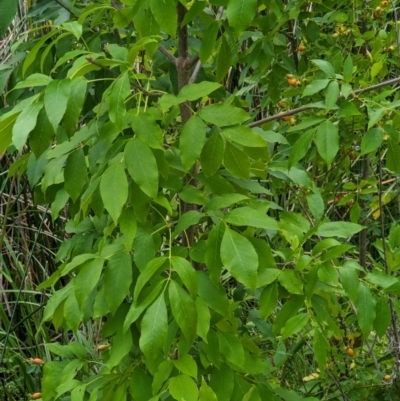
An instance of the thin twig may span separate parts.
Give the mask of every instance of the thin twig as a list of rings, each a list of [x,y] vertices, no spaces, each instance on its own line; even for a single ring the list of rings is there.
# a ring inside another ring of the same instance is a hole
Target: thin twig
[[[130,80],[130,82],[131,86],[138,90],[139,90],[145,95],[151,97],[159,97],[163,96],[164,93],[160,92],[150,92],[141,86],[135,83]],[[97,61],[90,57],[86,57],[86,60],[90,62],[91,64],[95,65],[100,68],[111,73],[116,77],[120,76],[117,72],[97,62]]]
[[[56,2],[57,3],[63,8],[69,12],[71,14],[77,18],[79,16],[76,14],[64,4],[59,0],[55,0]]]
[[[176,65],[176,57],[172,55],[169,51],[162,46],[160,45],[158,48],[159,51],[163,54],[175,65]]]
[[[189,83],[194,83],[196,80],[200,71],[201,67],[201,63],[200,59],[197,63],[195,68],[190,78]]]
[[[297,108],[280,113],[273,115],[257,121],[251,123],[246,126],[250,127],[250,128],[262,125],[262,124],[279,119],[284,118],[282,117],[293,115],[313,108],[313,106],[302,106]],[[387,86],[400,82],[400,77],[398,77],[393,79],[381,82],[381,83],[364,88],[356,90],[349,95],[354,98],[355,96],[381,88]],[[343,94],[341,94],[338,99],[341,100],[345,98]]]

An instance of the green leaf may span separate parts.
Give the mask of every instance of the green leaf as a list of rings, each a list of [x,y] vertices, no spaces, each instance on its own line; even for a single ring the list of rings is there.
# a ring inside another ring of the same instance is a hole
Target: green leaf
[[[293,126],[288,129],[288,132],[295,132],[302,131],[312,126],[318,125],[322,122],[326,120],[324,117],[318,117],[314,116],[305,119],[298,124],[297,124]],[[283,143],[285,142],[280,142]]]
[[[197,401],[199,393],[197,386],[194,382],[189,376],[182,374],[178,375],[169,379],[169,391],[171,395],[175,400],[180,401],[184,400],[187,401]]]
[[[319,60],[315,59],[310,61],[314,64],[330,78],[335,78],[336,74],[335,73],[334,66],[333,68],[332,64],[325,60]]]
[[[155,361],[158,356],[162,351],[167,337],[168,325],[168,316],[164,298],[164,292],[158,298],[147,310],[141,322],[141,333],[139,341],[139,346],[146,358],[151,362]]]
[[[174,365],[181,373],[186,374],[192,377],[196,380],[197,378],[197,365],[194,359],[189,355],[185,354],[180,356],[179,359],[173,361]]]
[[[335,105],[338,99],[339,95],[339,84],[336,80],[332,80],[329,84],[327,88],[325,99],[326,111],[328,111],[332,109]]]
[[[180,156],[184,167],[186,171],[190,171],[189,170],[200,156],[202,150],[206,139],[206,127],[202,120],[198,116],[194,115],[186,122],[182,130],[180,138]]]
[[[30,134],[29,137],[29,143],[30,147],[37,158],[39,158],[49,147],[52,144],[54,135],[54,130],[47,116],[46,112],[44,108],[42,108],[38,115],[37,120],[36,126]]]
[[[148,113],[140,113],[137,115],[132,113],[131,125],[134,132],[138,137],[140,139],[150,147],[157,149],[163,149],[163,136],[162,131],[158,124],[155,122],[154,118],[151,114],[147,112]]]
[[[100,186],[100,193],[105,207],[108,211],[115,222],[117,222],[120,215],[121,215],[122,209],[128,197],[128,184],[124,168],[123,169],[122,163],[115,163],[106,169],[102,176]]]
[[[236,147],[228,142],[225,146],[224,159],[224,165],[229,172],[241,179],[248,180],[250,173],[250,162],[248,156],[244,152],[240,150]]]
[[[355,304],[357,301],[359,287],[359,283],[358,276],[356,271],[353,267],[344,265],[339,267],[339,272],[342,285],[346,293]]]
[[[227,16],[230,26],[236,29],[238,33],[243,32],[250,25],[253,20],[255,16],[257,4],[257,0],[229,0],[227,10]]]
[[[385,115],[386,109],[382,107],[383,108],[376,109],[378,110],[370,109],[368,111],[369,118],[368,125],[368,130],[380,121],[383,117]]]
[[[273,333],[278,333],[281,329],[292,316],[294,316],[303,305],[305,297],[301,295],[294,295],[286,302],[285,302],[283,306],[277,315],[273,327]]]
[[[213,282],[218,283],[222,269],[222,262],[220,254],[220,250],[223,236],[225,231],[225,224],[222,223],[224,222],[220,222],[214,226],[208,236],[207,243],[206,247],[207,247],[205,256],[206,264],[209,270],[210,274],[210,278]]]
[[[191,295],[194,300],[198,290],[198,280],[197,275],[194,268],[189,261],[182,257],[174,256],[170,258],[172,266],[179,276]]]
[[[64,171],[65,189],[68,193],[73,201],[74,202],[77,200],[87,182],[87,169],[84,152],[81,147],[70,154],[68,158],[66,166]]]
[[[332,122],[328,121],[324,121],[318,128],[316,134],[315,140],[318,151],[321,156],[330,167],[339,149],[339,137],[338,133],[337,128]]]
[[[315,360],[317,361],[318,365],[319,368],[321,372],[324,372],[326,368],[326,364],[328,359],[329,343],[318,329],[317,328],[314,332],[314,336],[313,347]]]
[[[317,93],[326,88],[331,81],[330,79],[316,79],[318,80],[313,80],[310,84],[306,86],[303,92],[302,97],[311,96]]]
[[[176,36],[177,24],[177,17],[175,1],[173,0],[150,0],[150,9],[153,14],[155,19],[160,26],[162,30],[174,38]]]
[[[197,296],[195,303],[196,303],[197,313],[198,318],[197,321],[197,326],[196,331],[197,335],[201,337],[206,343],[207,341],[207,335],[210,328],[210,319],[211,317],[209,309],[206,303],[202,298],[198,297]]]
[[[67,106],[63,120],[62,125],[66,132],[70,138],[76,130],[76,126],[78,122],[81,115],[82,110],[86,96],[87,88],[87,81],[83,77],[79,77],[71,82],[71,92],[70,96],[68,100]]]
[[[223,288],[220,283],[214,284],[210,279],[207,273],[198,271],[198,276],[199,288],[198,293],[200,298],[204,300],[209,307],[223,316],[228,316],[230,313],[230,304],[225,292]]]
[[[0,154],[2,154],[8,147],[11,144],[12,140],[12,132],[14,124],[18,117],[18,114],[13,114],[5,118],[0,118]],[[221,162],[222,160],[222,155],[221,157]]]
[[[5,34],[7,29],[10,25],[14,18],[17,12],[18,8],[18,1],[16,0],[6,0],[8,1],[4,1],[0,2],[0,16],[1,14],[0,23],[0,34],[3,35]]]
[[[217,61],[217,71],[216,73],[217,77],[217,81],[220,82],[226,75],[229,70],[229,69],[233,63],[232,53],[229,45],[227,39],[226,41],[225,35],[221,35],[221,45],[218,52]]]
[[[396,173],[400,172],[400,147],[398,144],[391,140],[389,140],[387,144],[386,164],[386,168],[390,171]]]
[[[199,212],[196,210],[190,210],[181,216],[181,217],[172,234],[173,239],[183,231],[187,230],[190,227],[198,223],[200,220],[204,215],[204,214]]]
[[[130,379],[130,392],[133,397],[135,401],[147,401],[151,399],[152,395],[152,380],[150,376],[140,367],[135,367]]]
[[[207,384],[203,377],[202,380],[202,384],[200,388],[199,395],[199,401],[218,401],[217,397],[212,389],[207,385]]]
[[[33,74],[28,76],[26,80],[23,81],[16,84],[13,89],[27,88],[34,87],[42,86],[46,86],[51,82],[54,80],[50,77],[46,75],[39,73],[35,73]]]
[[[381,145],[383,141],[383,133],[381,129],[379,128],[372,128],[367,131],[363,137],[361,143],[361,154],[363,155],[368,153],[375,152]]]
[[[97,258],[86,262],[81,268],[74,281],[75,285],[75,293],[76,299],[81,309],[85,302],[89,297],[92,291],[98,283],[100,278],[103,267],[104,260],[101,258]]]
[[[315,133],[315,129],[311,129],[305,133],[300,136],[293,146],[291,150],[288,162],[288,167],[289,169],[300,160],[305,156],[314,138]]]
[[[178,98],[182,100],[182,102],[187,101],[194,101],[203,97],[207,96],[221,87],[221,84],[215,82],[203,81],[204,82],[189,84],[184,86],[179,93]]]
[[[221,104],[213,104],[206,106],[199,111],[197,115],[205,121],[209,123],[213,124],[219,127],[229,126],[233,125],[240,124],[250,119],[250,116],[241,108],[236,107],[230,104],[223,103]]]
[[[206,207],[208,211],[217,210],[225,208],[232,205],[249,199],[247,196],[239,194],[225,194],[227,195],[218,196],[213,198],[209,201],[207,202]]]
[[[138,53],[142,50],[151,47],[147,45],[154,43],[155,44],[159,43],[158,42],[157,37],[144,37],[140,39],[131,47],[131,48],[126,58],[126,60],[131,64],[135,63],[136,58]],[[153,22],[152,18],[148,18],[150,20],[145,22],[149,25]],[[122,58],[122,60],[125,60],[125,58]],[[149,12],[148,10],[149,14],[152,14]],[[156,30],[159,31],[159,29]]]
[[[148,262],[144,269],[141,273],[137,280],[136,285],[134,291],[134,302],[136,303],[141,292],[143,288],[156,273],[158,271],[163,268],[164,263],[168,260],[164,257],[159,257],[153,259]]]
[[[81,38],[83,30],[82,26],[79,22],[75,21],[70,21],[72,22],[66,22],[62,23],[62,27],[66,30],[74,35],[79,42],[80,37]]]
[[[307,195],[307,203],[311,213],[316,220],[320,220],[323,217],[325,208],[325,204],[320,192],[317,187],[313,189],[314,192]]]
[[[126,113],[125,102],[126,97],[130,95],[130,84],[129,77],[127,71],[119,77],[114,81],[109,98],[109,116],[112,123],[116,126],[119,131],[122,131],[123,127],[123,120]]]
[[[391,312],[388,304],[389,302],[387,298],[379,295],[376,305],[376,315],[373,327],[379,337],[383,338],[390,324],[391,318]]]
[[[278,299],[278,291],[277,287],[275,283],[271,283],[265,288],[261,294],[259,302],[260,315],[263,320],[267,319],[275,309],[277,305]]]
[[[186,291],[181,288],[175,281],[171,281],[169,287],[169,297],[171,305],[172,313],[181,330],[190,345],[196,337],[197,317],[197,309],[195,304]]]
[[[232,127],[226,128],[222,131],[222,135],[229,141],[231,141],[247,147],[264,147],[268,146],[267,142],[257,133],[253,130],[245,126],[234,126]]]
[[[315,234],[324,237],[336,237],[347,238],[359,232],[365,228],[358,224],[347,222],[343,222],[337,221],[339,222],[325,222],[320,225],[317,230]]]
[[[150,197],[156,198],[158,190],[158,171],[156,159],[148,146],[138,138],[134,138],[129,140],[125,148],[125,159],[127,168],[130,175],[143,192]]]
[[[221,258],[225,267],[232,275],[236,279],[247,287],[255,290],[257,283],[258,256],[253,246],[245,237],[226,227],[221,246]]]
[[[352,80],[353,72],[353,63],[351,55],[348,55],[343,65],[343,73],[344,81],[348,83]]]
[[[204,33],[199,52],[199,56],[202,63],[206,63],[210,56],[215,45],[217,37],[219,26],[219,22],[217,21],[213,21],[207,28]]]
[[[379,73],[382,69],[383,65],[382,61],[377,61],[379,62],[374,63],[371,68],[371,78],[375,78]]]
[[[232,399],[234,387],[234,377],[239,375],[235,375],[231,368],[226,364],[222,364],[219,369],[214,369],[211,374],[210,386],[215,393],[217,397],[218,401],[231,401]]]
[[[128,251],[132,248],[133,242],[135,238],[137,230],[137,222],[134,211],[133,212],[132,206],[123,210],[121,215],[120,224],[119,222],[121,233],[125,236],[124,242],[125,247]]]
[[[132,282],[132,263],[130,254],[126,251],[122,251],[115,254],[109,259],[104,272],[104,289],[107,302],[112,314],[114,313],[129,293],[129,289]]]
[[[206,177],[210,177],[216,173],[220,167],[223,160],[224,152],[224,142],[220,134],[216,133],[209,138],[203,147],[202,151],[200,155],[200,161],[202,169]]]
[[[299,277],[298,276],[295,271],[286,269],[281,272],[281,273],[278,278],[279,281],[282,286],[286,288],[289,293],[295,294],[299,294],[299,295],[303,294],[303,284]]]
[[[29,134],[35,127],[37,123],[37,118],[39,113],[43,107],[43,102],[33,103],[27,106],[18,116],[13,127],[12,132],[12,140],[14,145],[20,153],[27,140]]]
[[[272,230],[279,230],[279,226],[277,222],[273,219],[262,212],[246,206],[234,209],[225,215],[224,220],[229,223],[234,225],[241,226],[250,226]]]
[[[283,340],[297,333],[308,323],[309,319],[309,317],[307,313],[301,313],[297,315],[290,318],[282,329],[281,331],[282,333],[282,338]]]
[[[358,322],[362,333],[365,337],[368,337],[371,330],[372,330],[374,321],[376,316],[376,303],[374,298],[369,288],[365,284],[360,283],[358,297],[356,306]]]
[[[228,333],[221,332],[217,332],[218,336],[220,350],[227,360],[232,363],[239,367],[243,367],[244,363],[244,351],[243,346],[240,341],[235,335]]]
[[[70,79],[63,79],[61,80],[54,80],[49,83],[45,91],[44,97],[45,109],[49,120],[52,125],[55,133],[59,124],[62,119],[67,108],[68,101],[71,93],[71,83]]]

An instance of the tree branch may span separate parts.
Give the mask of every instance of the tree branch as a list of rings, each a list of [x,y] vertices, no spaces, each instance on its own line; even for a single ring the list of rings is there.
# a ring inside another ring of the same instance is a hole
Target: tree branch
[[[148,91],[140,85],[139,85],[135,83],[130,80],[130,85],[136,89],[140,91],[145,95],[151,97],[159,97],[163,96],[164,93],[160,92],[150,92]],[[111,73],[112,74],[116,77],[120,76],[117,72],[107,67],[102,65],[102,64],[97,62],[97,61],[90,57],[86,57],[86,60],[92,64],[95,65],[100,68]]]
[[[250,128],[262,125],[262,124],[279,119],[284,118],[282,117],[293,115],[313,108],[313,106],[302,106],[297,108],[276,114],[257,121],[251,123],[246,126],[250,127]],[[400,82],[400,77],[398,77],[393,79],[381,82],[381,83],[364,88],[353,91],[350,95],[351,97],[355,97],[361,94],[375,90],[387,86],[395,84]],[[338,99],[345,99],[344,95],[341,94]]]
[[[162,46],[160,45],[158,48],[159,51],[163,54],[175,65],[176,65],[176,57],[175,57],[166,49]]]
[[[77,18],[79,16],[76,14],[64,4],[59,0],[55,0],[57,4],[58,4],[63,8],[69,12],[71,14]]]

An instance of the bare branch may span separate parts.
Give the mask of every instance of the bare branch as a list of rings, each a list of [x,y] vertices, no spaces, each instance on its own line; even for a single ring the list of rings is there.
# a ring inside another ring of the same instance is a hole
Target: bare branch
[[[141,86],[135,83],[130,80],[130,85],[136,89],[140,91],[145,95],[151,97],[159,97],[163,96],[163,92],[150,92]],[[86,57],[86,60],[92,64],[104,70],[109,72],[115,76],[115,77],[119,76],[119,74],[111,69],[103,65],[92,58],[90,57]]]
[[[201,62],[200,59],[197,63],[195,68],[190,78],[189,83],[194,83],[196,80],[201,68]]]
[[[66,10],[71,14],[76,17],[78,17],[78,15],[76,14],[70,9],[62,2],[59,0],[55,0],[60,6]]]
[[[176,57],[175,57],[166,49],[162,46],[160,45],[158,48],[159,51],[163,54],[175,65],[176,65]]]
[[[302,106],[297,108],[276,114],[265,118],[258,121],[253,122],[247,125],[250,128],[254,127],[259,126],[268,122],[283,118],[283,117],[293,115],[313,108],[313,106]],[[375,90],[387,86],[395,84],[400,82],[400,77],[398,77],[393,79],[381,82],[381,83],[364,88],[353,91],[350,95],[350,97],[355,97],[361,94]],[[344,99],[345,97],[341,94],[338,99]]]

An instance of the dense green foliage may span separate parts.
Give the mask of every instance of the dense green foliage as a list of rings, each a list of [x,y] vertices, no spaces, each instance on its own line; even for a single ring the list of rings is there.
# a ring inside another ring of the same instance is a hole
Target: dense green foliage
[[[28,383],[29,392],[41,392],[43,401],[123,401],[199,401],[395,400],[399,391],[400,345],[398,338],[400,239],[397,175],[400,171],[400,100],[397,92],[399,64],[397,1],[205,0],[42,1],[28,9],[32,28],[11,47],[11,59],[1,66],[0,153],[13,162],[8,168],[8,177],[30,187],[30,201],[38,208],[47,207],[62,243],[48,245],[47,257],[53,259],[50,249],[57,246],[54,269],[42,269],[46,279],[35,290],[48,299],[36,335],[47,343],[39,352],[45,363],[26,372],[44,380]],[[9,202],[2,227],[0,246],[11,252],[8,225]],[[10,315],[3,309],[1,318],[10,323],[1,361],[14,340]],[[3,382],[3,398],[20,399],[19,384],[7,389]],[[15,185],[2,175],[2,187],[13,193]],[[45,217],[33,225],[39,232]],[[39,256],[24,261],[28,268]],[[1,260],[10,267],[11,257]]]

